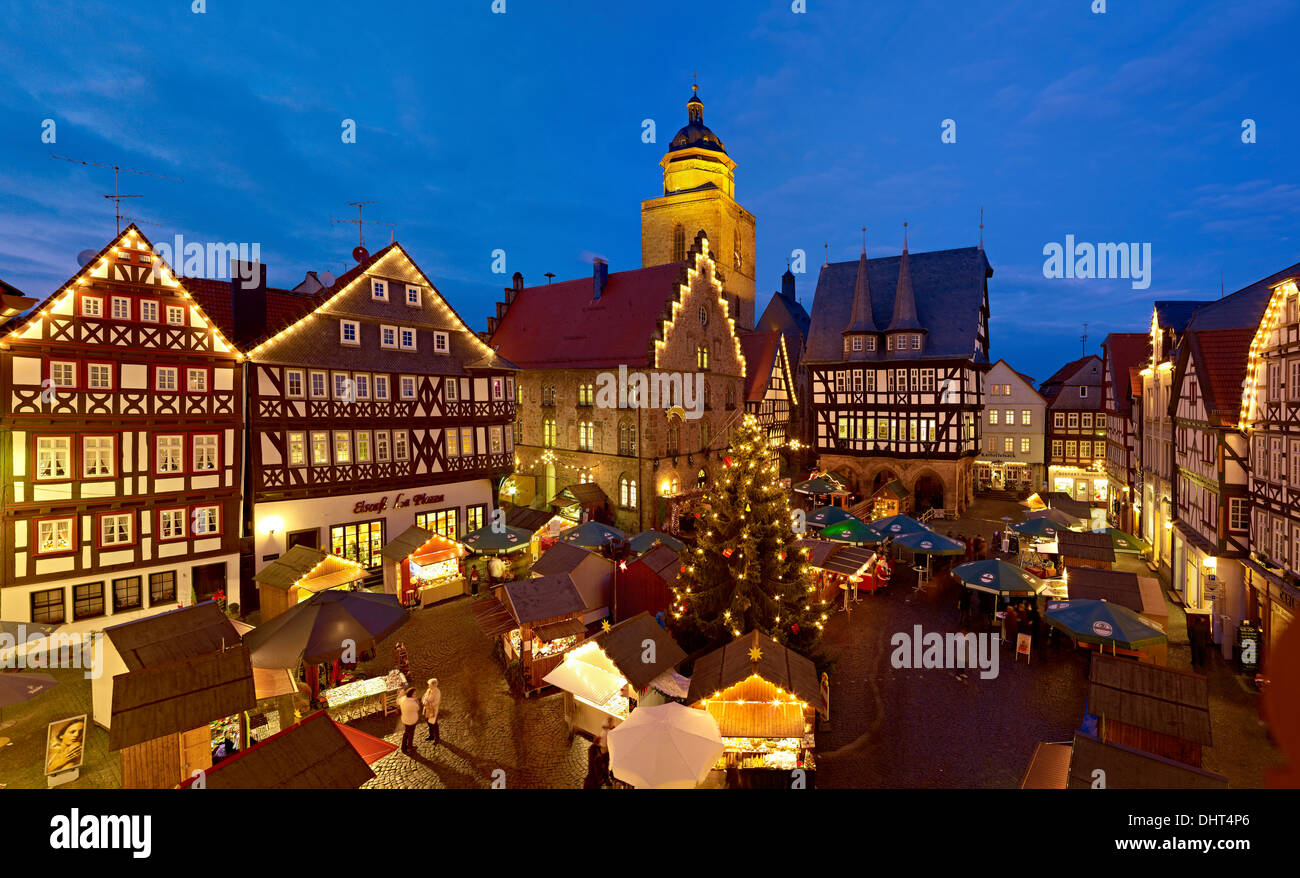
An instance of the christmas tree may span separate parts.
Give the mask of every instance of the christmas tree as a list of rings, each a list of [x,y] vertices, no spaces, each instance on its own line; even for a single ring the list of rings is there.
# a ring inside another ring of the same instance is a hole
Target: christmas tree
[[[719,647],[736,637],[757,629],[803,655],[811,655],[817,646],[827,614],[809,576],[803,550],[797,549],[788,494],[780,485],[779,449],[772,446],[754,416],[748,414],[735,432],[723,466],[705,492],[696,529],[697,545],[684,551],[674,594],[671,629],[686,652]]]

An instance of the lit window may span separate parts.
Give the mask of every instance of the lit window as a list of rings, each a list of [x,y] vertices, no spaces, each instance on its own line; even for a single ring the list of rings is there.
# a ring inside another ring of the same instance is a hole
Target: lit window
[[[160,510],[159,515],[159,540],[171,540],[184,538],[186,534],[186,509]]]
[[[306,465],[306,447],[305,434],[301,432],[289,432],[287,439],[288,462],[290,466],[301,467]]]
[[[178,367],[157,367],[155,374],[155,390],[161,392],[176,392],[178,384]]]
[[[193,436],[193,444],[192,471],[197,472],[207,472],[216,471],[219,467],[219,434],[202,434]]]
[[[49,554],[69,551],[73,549],[73,534],[74,518],[69,518],[43,520],[38,523],[38,531],[37,554]]]
[[[127,545],[133,543],[133,513],[109,514],[101,517],[100,536],[100,544],[106,547],[110,546]]]
[[[192,514],[194,536],[205,536],[219,534],[220,507],[215,505],[194,507]]]
[[[390,457],[390,452],[389,435],[387,431],[377,431],[374,436],[375,444],[375,456],[377,461],[382,462],[387,462]]]
[[[458,431],[453,428],[445,431],[446,445],[446,453],[448,457],[459,457]]]
[[[329,433],[323,432],[313,432],[311,435],[312,449],[312,463],[316,466],[321,466],[328,465],[330,461],[329,452]]]
[[[405,461],[409,459],[409,452],[408,435],[406,431],[393,431],[393,441],[394,459],[397,461]]]
[[[367,431],[359,431],[356,435],[356,461],[359,463],[369,463],[371,460],[371,434]]]
[[[156,457],[155,473],[160,474],[170,474],[182,472],[184,467],[184,438],[179,435],[159,435],[155,439]]]
[[[334,434],[334,459],[336,464],[347,464],[351,462],[351,434],[345,431],[336,431]]]
[[[462,455],[468,456],[474,454],[474,429],[469,427],[465,427],[460,429],[460,442]]]
[[[207,393],[209,388],[208,375],[208,371],[203,368],[190,368],[186,370],[187,372],[187,392],[192,393]]]
[[[39,437],[37,441],[37,480],[56,480],[68,478],[70,474],[70,461],[71,437]]]
[[[83,478],[100,478],[113,476],[116,464],[115,437],[109,436],[87,436],[82,439],[83,461]]]

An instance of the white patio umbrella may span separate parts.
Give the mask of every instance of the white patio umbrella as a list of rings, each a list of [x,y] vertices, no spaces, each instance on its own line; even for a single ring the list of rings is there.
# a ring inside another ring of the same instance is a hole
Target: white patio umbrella
[[[636,708],[623,722],[608,733],[611,772],[621,780],[638,788],[690,789],[703,782],[725,748],[716,720],[706,711],[687,707],[673,701],[662,705]]]

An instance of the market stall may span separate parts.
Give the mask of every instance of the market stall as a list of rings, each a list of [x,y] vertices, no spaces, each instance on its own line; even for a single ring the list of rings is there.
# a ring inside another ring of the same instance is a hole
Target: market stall
[[[465,534],[459,541],[474,555],[502,561],[501,580],[506,581],[527,577],[533,554],[529,551],[533,544],[535,532],[506,524],[498,528],[490,524]],[[483,567],[482,561],[472,561],[468,564]]]
[[[803,553],[806,565],[812,575],[814,589],[823,607],[828,607],[838,600],[842,591],[846,591],[856,579],[860,591],[874,592],[874,580],[870,574],[872,562],[876,556],[872,550],[827,540],[806,538],[796,542],[796,548]]]
[[[562,662],[545,676],[544,681],[565,691],[565,719],[571,732],[582,732],[594,738],[602,733],[606,722],[620,723],[635,707],[662,703],[680,690],[673,671],[687,657],[674,640],[649,614],[643,612],[587,640],[565,653]]]
[[[828,472],[814,472],[808,480],[796,484],[792,487],[793,492],[804,495],[810,505],[824,504],[830,506],[842,508],[846,507],[852,494],[843,485]]]
[[[400,671],[395,669],[382,676],[355,679],[330,689],[323,690],[320,695],[325,708],[333,719],[339,722],[347,722],[377,713],[386,713],[394,709],[402,691],[408,686],[407,677]]]
[[[303,545],[296,545],[255,575],[254,580],[258,585],[262,621],[263,625],[318,593],[329,590],[353,588],[368,575],[366,569],[349,559]]]
[[[509,613],[514,625],[503,637],[507,661],[520,661],[526,690],[541,689],[545,675],[561,663],[565,652],[577,644],[586,631],[581,619],[586,607],[582,596],[567,573],[507,583],[499,589],[501,603]]]
[[[557,515],[550,509],[540,510],[527,507],[513,506],[506,509],[506,526],[531,534],[529,545],[531,559],[534,560],[552,544],[559,531],[570,526],[571,522]]]
[[[696,660],[686,703],[706,711],[716,719],[724,741],[724,752],[714,768],[734,772],[740,785],[763,785],[762,781],[743,776],[750,769],[785,772],[787,788],[789,771],[799,768],[814,774],[815,722],[817,713],[827,716],[827,700],[812,662],[755,630]]]
[[[548,507],[556,515],[565,519],[571,524],[578,524],[588,520],[600,521],[609,519],[612,513],[612,505],[607,495],[595,482],[571,483],[548,502]]]
[[[1044,618],[1049,625],[1058,629],[1080,646],[1092,650],[1160,664],[1164,664],[1168,638],[1163,628],[1156,623],[1125,607],[1102,600],[1073,599],[1049,602]]]
[[[397,595],[403,606],[429,605],[448,598],[459,596],[467,592],[467,584],[461,569],[461,559],[468,555],[468,550],[458,542],[434,532],[412,526],[386,545],[382,550],[385,593]]]

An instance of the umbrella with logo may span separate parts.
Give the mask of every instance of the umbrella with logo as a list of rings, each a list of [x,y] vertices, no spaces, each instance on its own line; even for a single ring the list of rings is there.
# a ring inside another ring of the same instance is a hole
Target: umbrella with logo
[[[473,552],[484,554],[501,554],[529,548],[532,532],[516,527],[506,525],[498,529],[488,525],[472,531],[461,538],[460,542]]]
[[[871,527],[892,539],[897,540],[900,536],[910,533],[933,533],[926,525],[915,519],[905,515],[898,514],[870,522]]]
[[[593,521],[589,521],[575,527],[562,531],[558,536],[559,541],[568,543],[583,547],[599,549],[611,541],[628,539],[625,532],[613,526]]]
[[[1045,519],[1059,526],[1066,529],[1078,526],[1082,524],[1081,520],[1058,509],[1052,508],[1027,512],[1024,517],[1026,521],[1037,519]]]
[[[358,655],[372,648],[408,621],[410,613],[401,606],[397,595],[333,590],[318,593],[244,635],[244,643],[250,647],[253,668],[296,668],[301,661],[311,665],[339,659],[349,648]]]
[[[895,539],[896,544],[906,548],[917,554],[947,556],[964,554],[965,544],[933,531],[920,532],[904,533]]]
[[[826,527],[820,533],[821,538],[828,540],[858,545],[882,542],[884,537],[881,533],[855,517],[851,519]]]
[[[793,491],[814,496],[835,494],[843,491],[843,487],[828,476],[822,475],[797,484],[793,486]]]
[[[675,538],[654,529],[649,529],[633,536],[629,541],[629,548],[638,555],[645,553],[657,543],[664,545],[679,553],[685,549],[685,544]]]
[[[1045,615],[1046,623],[1063,631],[1078,642],[1134,651],[1143,647],[1167,643],[1167,635],[1159,624],[1123,606],[1103,600],[1077,599],[1048,603]]]
[[[715,763],[725,750],[717,722],[707,711],[686,707],[676,701],[660,705],[638,708],[608,733],[611,772],[621,780],[637,788],[666,789],[691,789],[704,781]]]
[[[1138,554],[1150,550],[1150,546],[1143,540],[1118,528],[1109,527],[1105,530],[1111,536],[1115,553]]]
[[[1043,580],[1019,567],[1002,560],[991,559],[966,563],[953,568],[952,574],[969,588],[988,593],[1006,596],[1034,596],[1046,586]]]
[[[1065,529],[1056,523],[1046,518],[1040,517],[1011,525],[1010,529],[1026,536],[1043,539],[1051,539],[1055,538],[1059,530]]]
[[[806,525],[811,528],[825,528],[851,521],[862,521],[858,517],[839,507],[824,506],[809,511],[806,516]]]

